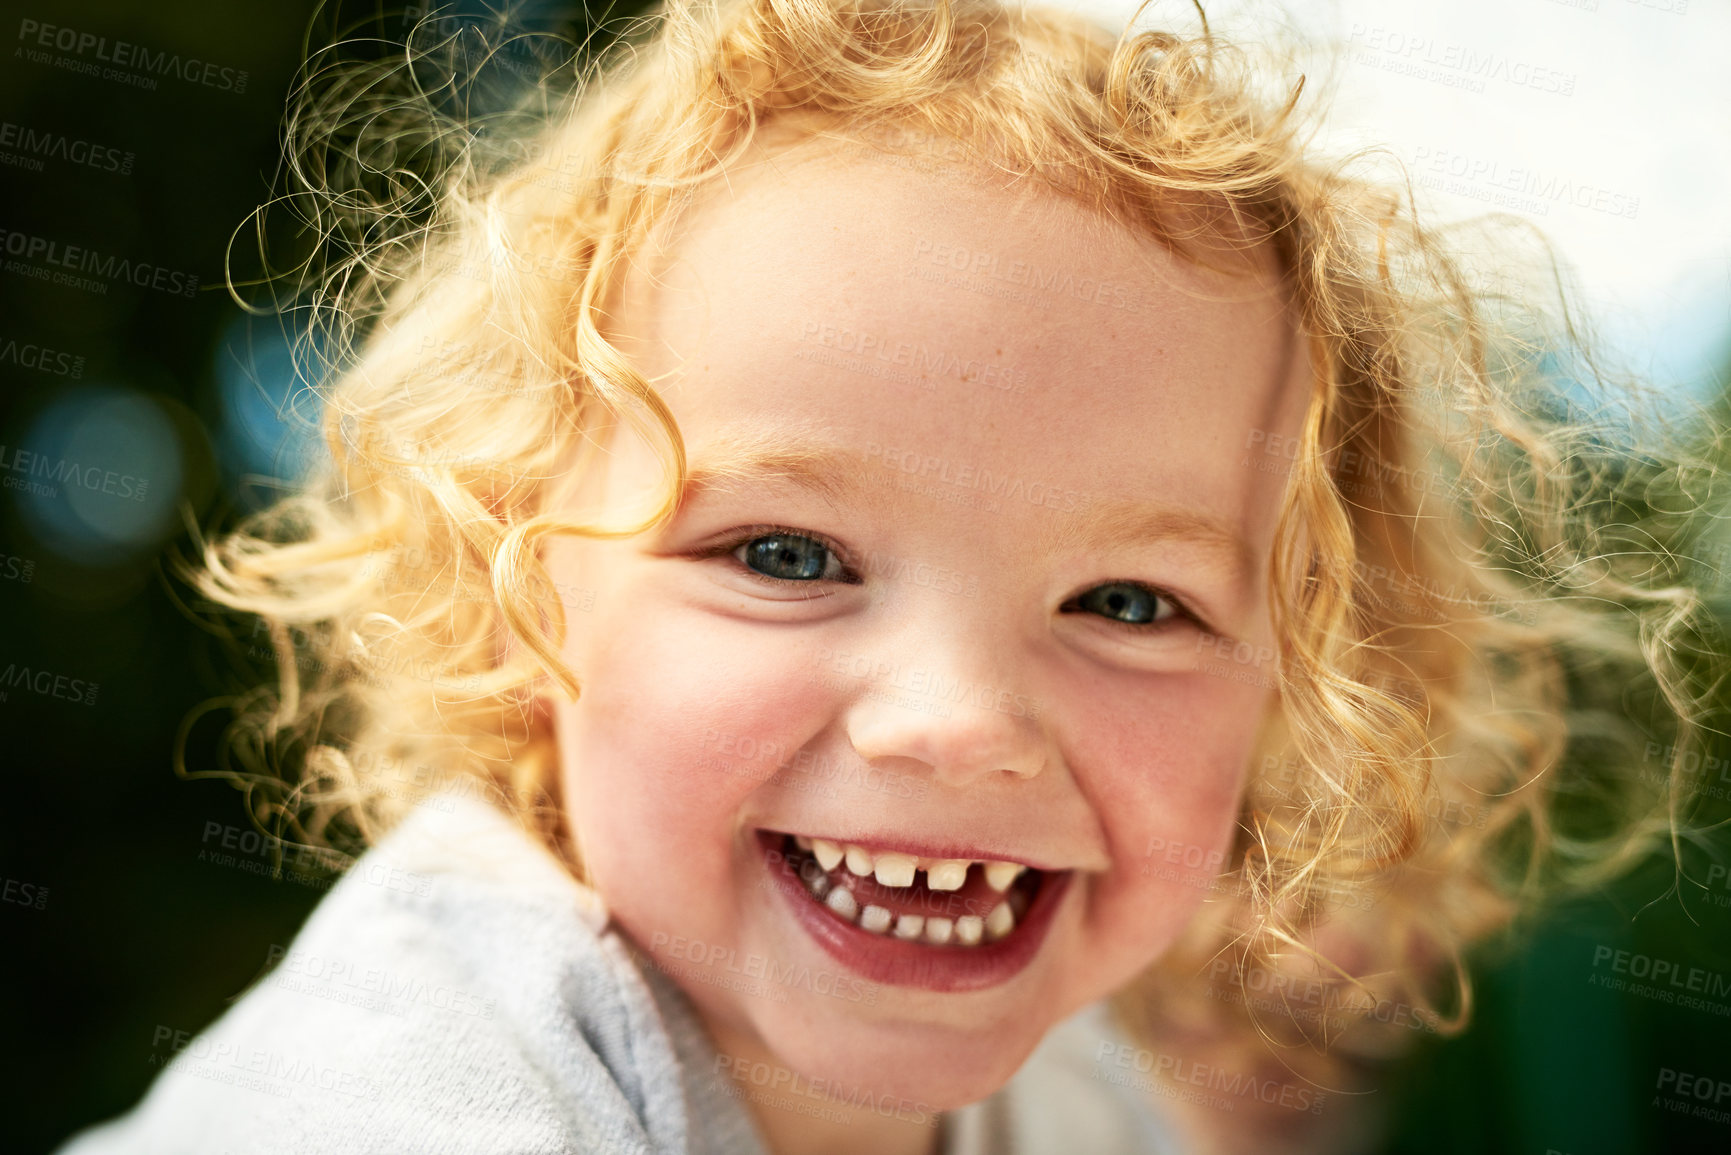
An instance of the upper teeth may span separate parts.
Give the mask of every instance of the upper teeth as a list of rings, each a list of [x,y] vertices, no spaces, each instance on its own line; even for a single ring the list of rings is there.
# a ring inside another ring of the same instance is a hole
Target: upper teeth
[[[845,861],[849,873],[858,878],[874,878],[878,885],[888,888],[911,887],[919,870],[926,872],[928,889],[953,892],[962,886],[976,860],[926,859],[895,851],[874,852],[862,846],[799,836],[795,843],[812,854],[821,870],[803,867],[800,874],[811,894],[839,917],[877,935],[893,932],[896,937],[942,945],[954,942],[966,947],[1002,938],[1013,930],[1017,919],[1008,902],[998,902],[987,916],[970,915],[955,919],[904,914],[897,916],[887,909],[871,903],[862,907],[845,885],[833,884],[829,873]],[[1002,894],[1027,868],[1019,863],[992,860],[980,862],[989,887]]]
[[[979,861],[988,884],[994,891],[1005,892],[1027,868],[1020,863],[992,860],[929,859],[892,851],[874,852],[857,844],[842,844],[821,838],[799,837],[796,842],[811,852],[825,871],[832,870],[845,861],[849,871],[859,877],[874,877],[880,885],[896,888],[912,887],[917,872],[925,871],[928,889],[940,891],[958,890],[965,882],[970,868]]]
[[[903,854],[885,853],[877,856],[873,867],[876,880],[885,887],[910,887],[913,883],[918,863],[915,857]],[[857,848],[849,846],[849,869],[859,873],[853,864],[853,854]]]
[[[1020,864],[1006,861],[993,861],[985,865],[985,876],[992,889],[1001,892],[1005,891],[1026,868]]]
[[[962,860],[940,860],[926,867],[928,887],[933,890],[946,891],[959,889],[965,882],[970,863]]]

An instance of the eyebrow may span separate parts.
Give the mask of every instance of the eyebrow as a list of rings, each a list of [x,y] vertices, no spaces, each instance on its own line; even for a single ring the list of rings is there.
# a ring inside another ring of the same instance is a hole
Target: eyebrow
[[[701,459],[687,468],[688,486],[681,506],[703,493],[780,480],[839,503],[850,502],[886,509],[896,487],[884,484],[891,469],[881,464],[874,469],[870,458],[822,440],[796,440],[783,431],[753,431],[725,435],[706,446]],[[1090,497],[1084,510],[1052,513],[1037,546],[1043,553],[1077,552],[1129,542],[1185,541],[1200,548],[1234,579],[1243,581],[1253,568],[1253,552],[1242,536],[1219,520],[1194,510],[1164,503],[1130,499]]]
[[[1094,499],[1086,509],[1065,516],[1045,533],[1045,548],[1051,552],[1082,551],[1099,545],[1129,542],[1188,541],[1209,555],[1236,580],[1243,581],[1252,571],[1255,554],[1243,537],[1219,520],[1196,511],[1163,503],[1122,499]]]
[[[878,504],[885,487],[865,457],[834,444],[819,441],[790,439],[786,433],[760,432],[727,434],[706,446],[701,458],[688,466],[686,491],[681,500],[682,506],[700,494],[771,481],[782,481],[818,494],[837,503],[865,498],[867,504]]]

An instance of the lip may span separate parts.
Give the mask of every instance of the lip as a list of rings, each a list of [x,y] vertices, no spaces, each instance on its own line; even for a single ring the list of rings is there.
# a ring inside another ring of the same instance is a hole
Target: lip
[[[776,885],[772,886],[795,920],[838,963],[862,977],[884,985],[914,987],[946,994],[982,990],[1005,983],[1023,971],[1038,952],[1073,876],[1073,871],[1045,872],[1040,888],[1012,934],[1000,941],[967,948],[927,946],[873,933],[841,921],[809,896],[805,886],[778,851],[783,835],[761,829],[756,836],[760,859]],[[938,853],[929,857],[968,857],[972,855]]]

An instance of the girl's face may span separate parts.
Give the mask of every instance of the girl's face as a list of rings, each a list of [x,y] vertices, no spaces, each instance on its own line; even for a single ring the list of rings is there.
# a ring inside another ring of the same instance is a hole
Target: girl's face
[[[617,344],[662,392],[687,442],[694,483],[675,517],[655,532],[617,541],[560,538],[546,556],[571,621],[564,656],[585,685],[579,702],[555,706],[569,821],[592,878],[624,932],[689,994],[724,1048],[842,1090],[892,1096],[912,1111],[948,1110],[996,1090],[1059,1019],[1124,985],[1172,945],[1228,859],[1243,779],[1274,676],[1265,576],[1285,458],[1262,451],[1299,433],[1307,372],[1268,256],[1234,278],[1206,272],[1060,198],[872,160],[781,156],[717,180],[661,250],[641,255],[614,303]],[[654,453],[621,430],[590,485],[559,500],[562,514],[623,524],[651,508],[665,481]]]

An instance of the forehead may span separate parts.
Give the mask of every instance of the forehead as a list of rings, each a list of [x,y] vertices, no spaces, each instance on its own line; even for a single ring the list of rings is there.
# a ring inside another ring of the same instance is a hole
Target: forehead
[[[614,339],[667,398],[696,462],[708,443],[800,430],[874,454],[890,448],[1083,493],[1174,501],[1242,528],[1247,542],[1267,536],[1276,483],[1243,459],[1260,434],[1296,432],[1303,410],[1305,373],[1281,278],[1266,248],[1230,255],[1231,272],[1205,268],[1049,189],[986,169],[931,166],[854,147],[822,146],[761,151],[717,181],[633,263],[616,299]]]

